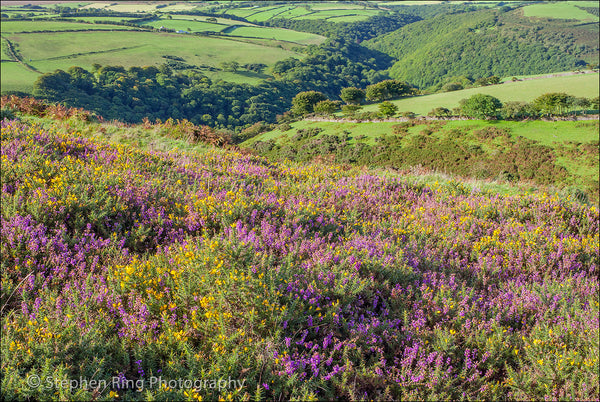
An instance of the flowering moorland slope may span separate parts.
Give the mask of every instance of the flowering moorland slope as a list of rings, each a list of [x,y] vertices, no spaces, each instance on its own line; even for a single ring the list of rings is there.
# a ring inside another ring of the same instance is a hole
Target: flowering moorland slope
[[[389,177],[334,165],[284,164],[216,149],[203,154],[151,152],[71,132],[5,120],[2,124],[1,216],[2,392],[3,399],[249,399],[569,399],[599,399],[598,290],[599,214],[597,208],[547,196],[503,196],[473,191],[458,182],[430,186],[411,184],[403,177]],[[115,386],[114,380],[147,380],[156,375],[168,379],[243,379],[243,387],[186,389],[166,383],[153,387],[147,382],[135,389]],[[60,381],[107,380],[107,388],[71,387]],[[32,375],[42,379],[41,387],[31,383]]]

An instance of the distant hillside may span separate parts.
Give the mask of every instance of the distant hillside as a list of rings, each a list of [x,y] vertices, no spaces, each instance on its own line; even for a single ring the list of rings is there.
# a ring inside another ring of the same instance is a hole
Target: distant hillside
[[[441,15],[405,26],[396,31],[363,43],[366,47],[386,53],[398,59],[390,70],[390,77],[404,80],[421,88],[429,87],[455,76],[469,76],[475,79],[493,75],[502,76],[524,74],[536,74],[558,71],[563,71],[598,63],[598,22],[589,23],[572,20],[556,20],[524,17],[522,9],[507,11],[485,9],[478,11]]]
[[[584,74],[563,75],[552,77],[538,77],[526,76],[515,82],[509,81],[499,85],[492,85],[448,92],[439,93],[415,97],[408,97],[391,101],[397,106],[399,111],[410,111],[420,115],[425,115],[438,106],[452,109],[459,106],[460,100],[468,98],[473,95],[479,93],[491,95],[499,99],[504,103],[512,101],[530,102],[542,94],[552,92],[563,92],[573,96],[592,98],[599,96],[599,73],[588,72]],[[380,104],[371,104],[364,107],[364,111],[374,112],[378,110]]]

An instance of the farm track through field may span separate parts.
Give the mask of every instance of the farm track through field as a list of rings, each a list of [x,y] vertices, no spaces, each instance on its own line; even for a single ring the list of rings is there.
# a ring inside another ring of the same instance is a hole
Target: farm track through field
[[[118,48],[110,49],[101,51],[97,51],[85,52],[54,57],[35,60],[38,61],[42,61],[66,59],[82,56],[90,55],[95,54],[109,53],[138,48],[148,45],[137,45],[133,46]]]
[[[8,54],[12,59],[20,64],[27,69],[34,72],[42,74],[38,70],[23,61],[16,51],[14,49],[12,42],[3,36],[1,36],[3,40],[5,40],[7,44],[7,52]]]

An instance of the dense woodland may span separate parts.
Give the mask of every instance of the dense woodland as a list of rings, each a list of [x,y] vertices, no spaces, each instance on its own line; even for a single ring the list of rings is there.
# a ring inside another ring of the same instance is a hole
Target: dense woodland
[[[579,24],[557,20],[537,22],[519,16],[519,11],[482,10],[480,11],[438,15],[430,19],[419,21],[386,35],[370,40],[365,46],[388,54],[398,60],[389,70],[390,77],[405,80],[420,88],[427,88],[456,77],[465,76],[475,79],[492,75],[505,76],[527,74],[539,74],[551,71],[562,71],[584,67],[592,62],[597,64],[598,50],[597,40],[598,24]]]

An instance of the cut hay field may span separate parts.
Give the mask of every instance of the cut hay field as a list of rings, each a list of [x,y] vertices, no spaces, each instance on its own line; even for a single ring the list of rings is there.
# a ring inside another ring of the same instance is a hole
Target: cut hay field
[[[36,386],[36,379],[51,379],[55,399],[72,400],[412,400],[545,400],[560,392],[568,400],[596,400],[599,393],[599,208],[577,202],[570,196],[539,194],[501,195],[458,180],[440,180],[424,185],[422,176],[329,163],[278,162],[229,150],[206,148],[201,152],[171,150],[164,152],[125,144],[118,139],[152,135],[159,141],[174,133],[159,126],[126,128],[72,119],[49,122],[20,115],[21,121],[2,121],[1,220],[1,315],[2,399],[48,399],[49,390]],[[80,384],[93,378],[106,384],[97,390]],[[150,386],[159,378],[172,386]]]
[[[399,111],[411,111],[420,115],[425,115],[438,106],[451,109],[459,106],[459,101],[479,93],[495,96],[503,102],[514,101],[523,101],[528,102],[545,93],[554,92],[564,92],[574,96],[591,98],[599,95],[599,73],[589,73],[519,81],[513,82],[508,81],[503,84],[461,90],[414,97],[391,101],[397,106]],[[376,111],[378,107],[377,103],[364,106],[364,111]]]

